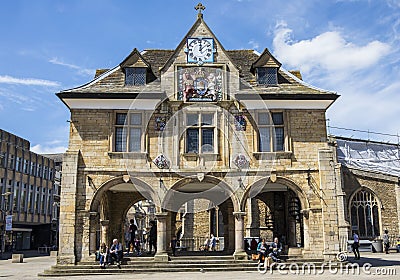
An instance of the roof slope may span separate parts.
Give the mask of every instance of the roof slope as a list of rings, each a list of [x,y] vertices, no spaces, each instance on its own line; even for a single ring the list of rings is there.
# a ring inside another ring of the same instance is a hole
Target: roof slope
[[[257,85],[255,74],[251,70],[253,64],[259,59],[260,54],[253,50],[227,50],[226,53],[239,70],[244,83],[250,85],[258,94],[335,94],[335,93],[314,87],[306,83],[281,67],[278,72],[278,86],[263,86]],[[94,79],[88,83],[75,88],[62,91],[72,93],[100,93],[105,92],[110,93],[137,93],[143,90],[144,86],[125,86],[125,75],[123,70],[119,65],[111,69],[99,71]],[[148,63],[157,79],[146,86],[146,90],[161,91],[160,79],[160,70],[174,53],[174,50],[148,49],[141,52],[141,57]]]
[[[336,137],[338,161],[346,167],[353,168],[373,172],[377,172],[400,177],[400,145],[384,143],[363,140],[358,140],[347,138]]]

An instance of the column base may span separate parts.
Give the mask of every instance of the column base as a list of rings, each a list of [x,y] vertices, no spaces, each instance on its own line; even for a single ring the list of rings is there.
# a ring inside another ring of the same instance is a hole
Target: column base
[[[237,260],[247,260],[248,258],[248,256],[246,252],[244,251],[235,251],[233,254],[234,259]]]
[[[159,262],[168,262],[170,259],[167,252],[162,252],[164,253],[156,253],[156,255],[154,257],[154,261]]]
[[[75,265],[76,261],[75,255],[62,255],[57,257],[57,264],[64,265]]]

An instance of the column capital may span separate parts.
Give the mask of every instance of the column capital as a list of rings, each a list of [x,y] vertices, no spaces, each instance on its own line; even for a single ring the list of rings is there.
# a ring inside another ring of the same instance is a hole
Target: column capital
[[[236,219],[239,219],[244,217],[245,215],[246,217],[246,212],[242,212],[241,211],[237,212],[234,212],[232,213]]]
[[[158,212],[160,213],[155,213],[156,218],[159,219],[165,219],[168,215],[168,213],[166,212]]]

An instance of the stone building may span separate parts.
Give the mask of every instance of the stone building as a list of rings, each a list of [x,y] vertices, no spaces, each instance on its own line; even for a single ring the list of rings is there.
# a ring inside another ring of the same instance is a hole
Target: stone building
[[[335,145],[327,139],[325,110],[339,97],[336,93],[316,88],[305,83],[298,71],[285,71],[281,64],[267,49],[261,54],[253,50],[226,50],[203,19],[202,6],[198,5],[199,14],[196,21],[174,50],[134,50],[118,65],[111,69],[98,69],[93,80],[82,86],[62,91],[57,94],[71,112],[69,147],[64,156],[61,199],[59,263],[75,263],[92,255],[100,241],[110,243],[113,238],[123,239],[125,219],[130,208],[139,201],[150,201],[156,205],[157,235],[156,261],[167,261],[171,237],[175,235],[193,241],[187,245],[191,250],[198,250],[200,239],[215,234],[221,241],[219,250],[238,259],[245,258],[244,238],[263,236],[270,240],[277,235],[284,244],[288,254],[300,255],[305,258],[332,259],[339,252],[346,249],[350,228],[347,215],[346,194],[342,182],[341,166],[337,163]]]
[[[384,230],[388,230],[391,238],[392,247],[396,245],[396,240],[400,235],[400,180],[400,145],[360,139],[353,139],[342,137],[335,137],[333,141],[337,147],[337,155],[338,161],[341,165],[342,181],[343,189],[345,193],[345,207],[346,219],[353,230],[357,230],[361,239],[370,240],[382,238]]]
[[[0,218],[1,234],[1,249],[9,251],[14,250],[27,250],[32,249],[46,245],[49,246],[54,244],[56,233],[51,231],[51,227],[53,216],[53,205],[54,199],[58,200],[59,190],[59,184],[54,184],[55,180],[55,164],[54,160],[42,155],[37,154],[31,151],[29,141],[6,131],[0,129],[0,206],[1,214]],[[5,218],[7,216],[12,217],[12,221],[11,228],[6,231]]]

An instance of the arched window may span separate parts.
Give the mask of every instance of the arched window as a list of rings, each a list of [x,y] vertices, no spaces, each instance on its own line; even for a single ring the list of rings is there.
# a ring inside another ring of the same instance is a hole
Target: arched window
[[[378,201],[372,193],[367,190],[359,190],[353,197],[350,203],[351,223],[353,229],[357,229],[360,237],[365,238],[373,238],[380,235],[379,216]]]

